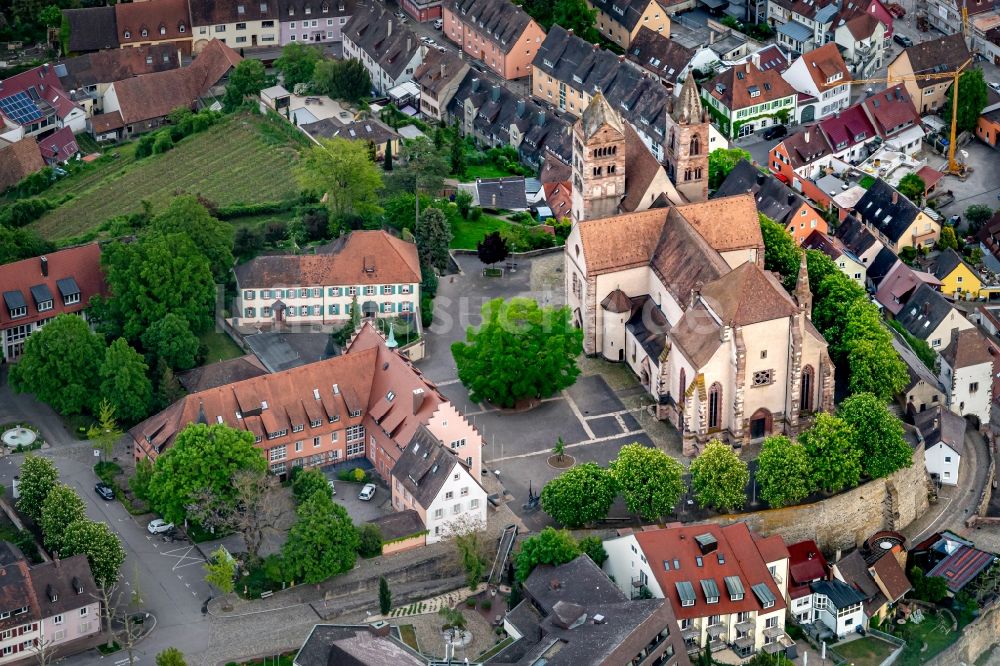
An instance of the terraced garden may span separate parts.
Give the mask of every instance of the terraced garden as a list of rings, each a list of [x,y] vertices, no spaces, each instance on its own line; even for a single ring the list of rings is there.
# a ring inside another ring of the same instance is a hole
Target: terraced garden
[[[118,148],[119,157],[56,184],[41,196],[56,200],[68,194],[73,197],[30,225],[45,237],[54,240],[67,239],[85,234],[113,216],[139,211],[145,198],[158,210],[172,197],[180,193],[200,194],[219,205],[245,204],[290,199],[298,194],[293,169],[305,137],[282,121],[248,113],[229,118],[205,131],[185,138],[168,152],[138,160],[134,160],[134,143]]]

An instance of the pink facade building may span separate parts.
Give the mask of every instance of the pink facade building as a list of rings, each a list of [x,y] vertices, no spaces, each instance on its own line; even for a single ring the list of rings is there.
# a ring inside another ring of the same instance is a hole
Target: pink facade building
[[[545,37],[545,32],[524,10],[506,0],[447,0],[442,4],[443,31],[446,37],[461,48],[469,57],[480,61],[498,75],[507,80],[522,78],[530,75],[535,55]]]

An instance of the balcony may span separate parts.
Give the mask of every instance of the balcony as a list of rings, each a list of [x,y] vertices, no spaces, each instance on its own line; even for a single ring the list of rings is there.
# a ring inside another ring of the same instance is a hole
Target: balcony
[[[720,623],[720,624],[713,625],[708,627],[707,630],[708,635],[713,639],[716,639],[720,636],[726,633],[727,629],[725,625]]]
[[[744,650],[748,648],[752,648],[754,644],[754,640],[753,636],[748,634],[737,638],[734,642],[734,645],[741,650]]]
[[[681,634],[683,639],[687,640],[696,639],[700,636],[700,629],[693,625],[687,628],[681,630]]]
[[[749,619],[735,623],[735,627],[738,632],[751,632],[755,627],[755,622],[753,618],[749,618]]]
[[[709,650],[713,653],[721,651],[727,649],[727,645],[725,641],[719,640],[714,640],[709,643]]]
[[[784,635],[784,631],[783,627],[779,626],[765,628],[763,632],[764,636],[771,638],[778,638]]]

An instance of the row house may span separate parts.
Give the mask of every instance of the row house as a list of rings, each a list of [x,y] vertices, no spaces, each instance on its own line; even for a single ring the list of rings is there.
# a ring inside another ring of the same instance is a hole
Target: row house
[[[743,64],[730,68],[704,84],[702,90],[703,97],[719,130],[729,139],[742,138],[767,127],[789,122],[796,116],[797,93],[776,69],[763,70],[751,60]]]
[[[237,49],[261,46],[277,46],[280,42],[279,9],[277,0],[189,0],[193,37],[192,52],[196,54],[203,50],[212,39],[216,39]],[[146,0],[153,3],[159,0]]]
[[[381,95],[397,85],[412,80],[414,73],[421,63],[427,50],[413,33],[382,5],[375,3],[371,6],[359,5],[351,18],[343,28],[343,57],[360,61],[369,73],[374,91]]]
[[[850,68],[851,77],[856,79],[873,78],[876,72],[883,64],[889,39],[886,25],[870,14],[861,13],[836,26],[834,30],[834,41],[842,50],[843,59]]]
[[[478,430],[403,356],[390,347],[369,321],[363,324],[341,356],[192,393],[128,431],[135,460],[154,459],[170,447],[178,433],[190,426],[224,425],[249,433],[266,459],[272,473],[284,478],[293,467],[321,467],[366,458],[406,509],[423,510],[425,525],[434,528],[427,536],[427,542],[437,541],[463,526],[478,527],[485,522],[485,493],[479,485],[483,439]],[[430,446],[438,469],[422,467],[432,455],[425,447]],[[392,474],[398,463],[403,464],[398,475]]]
[[[627,51],[641,29],[647,28],[666,37],[670,37],[670,18],[665,7],[657,0],[587,0],[587,6],[596,13],[595,26],[600,33]]]
[[[963,417],[939,404],[932,408],[914,415],[914,423],[924,441],[925,453],[925,467],[932,479],[945,485],[956,486],[960,480],[961,462],[966,434],[967,422]]]
[[[421,22],[426,22],[438,19],[442,19],[442,0],[402,0],[399,4],[400,8],[415,20]]]
[[[828,231],[826,220],[800,195],[774,177],[763,173],[745,159],[736,165],[712,196],[714,198],[731,196],[748,192],[753,194],[759,212],[784,227],[798,245],[802,245],[810,234],[817,232],[824,234]]]
[[[857,283],[862,288],[866,288],[866,266],[861,259],[842,243],[839,239],[817,229],[807,236],[805,240],[801,245],[804,249],[819,251],[827,255],[846,276]]]
[[[815,541],[805,540],[788,546],[789,559],[788,564],[789,576],[786,588],[786,601],[789,615],[799,624],[813,623],[815,609],[811,585],[827,579],[829,575],[829,565]]]
[[[680,85],[687,73],[689,64],[696,53],[669,37],[648,28],[642,27],[626,51],[626,58],[641,67],[659,80],[671,92]]]
[[[640,531],[604,541],[608,557],[603,568],[625,594],[635,596],[646,591],[655,599],[669,599],[688,654],[701,653],[706,647],[713,653],[730,652],[721,660],[744,659],[758,652],[782,653],[794,644],[785,633],[786,601],[789,553],[779,534],[766,538],[751,532],[744,522],[724,527],[713,525],[674,526]]]
[[[946,391],[934,371],[926,366],[900,334],[893,329],[890,329],[893,347],[907,366],[908,380],[904,388],[897,397],[897,402],[909,419],[919,414],[946,402]]]
[[[902,81],[918,112],[922,115],[937,112],[945,101],[947,89],[952,85],[952,78],[942,78],[926,80],[907,80],[917,74],[926,74],[952,72],[972,57],[962,34],[958,33],[921,42],[905,49],[888,64],[887,74],[889,78]]]
[[[46,255],[22,260],[0,266],[0,288],[4,305],[0,310],[0,358],[5,362],[15,361],[21,354],[26,339],[56,316],[69,313],[85,316],[84,311],[91,297],[108,293],[100,265],[100,247],[95,243],[62,250]]]
[[[43,64],[0,81],[0,139],[12,143],[28,138],[34,144],[34,138],[46,135],[67,126],[76,134],[86,128],[86,112],[62,87],[58,74],[59,66]]]
[[[872,121],[861,104],[856,104],[820,121],[816,125],[830,145],[833,156],[842,161],[854,164],[862,162],[870,153],[869,147],[878,137]]]
[[[82,554],[29,567],[21,551],[8,542],[0,542],[0,658],[0,664],[35,662],[43,646],[46,654],[58,654],[63,658],[90,648],[102,632],[101,606],[98,592],[86,556]]]
[[[545,36],[545,30],[520,7],[506,0],[447,0],[443,5],[443,35],[470,57],[481,62],[493,72],[505,80],[519,79],[532,75],[531,64]]]
[[[818,126],[812,125],[790,135],[775,145],[769,153],[768,167],[776,177],[824,208],[829,209],[832,203],[832,197],[839,192],[828,193],[816,184],[819,179],[835,169],[839,171],[846,169],[847,165],[836,158],[828,141]]]
[[[342,41],[342,31],[354,13],[358,0],[278,0],[278,6],[280,33],[280,42],[282,46],[291,43],[319,44]]]
[[[111,49],[119,49],[119,44],[116,21],[116,9],[114,5],[71,9],[63,9],[62,14],[65,24],[69,29],[67,53],[82,54]]]
[[[879,177],[855,206],[854,212],[864,225],[888,248],[898,255],[904,247],[913,247],[917,249],[934,246],[940,234],[940,223]]]
[[[823,2],[819,0],[768,0],[767,23],[776,30],[778,44],[797,55],[816,49],[828,41],[827,37],[840,10],[839,4],[835,1]]]
[[[362,317],[389,317],[414,315],[419,310],[421,273],[415,245],[378,230],[353,232],[317,249],[314,255],[278,255],[260,256],[234,268],[239,298],[234,307],[240,326],[340,324],[351,319],[353,306],[359,307]]]
[[[447,108],[470,68],[468,63],[452,52],[443,52],[432,50],[425,55],[423,62],[414,73],[414,80],[420,87],[419,111],[427,118],[440,122],[444,120]]]
[[[837,45],[833,43],[828,43],[805,54],[792,63],[781,75],[799,94],[796,112],[796,123],[807,123],[824,118],[849,106],[851,101],[850,86],[850,74]]]
[[[169,43],[174,45],[186,55],[191,54],[193,38],[188,0],[148,0],[144,2],[118,3],[114,5],[117,40],[121,48],[125,48],[162,43]]]

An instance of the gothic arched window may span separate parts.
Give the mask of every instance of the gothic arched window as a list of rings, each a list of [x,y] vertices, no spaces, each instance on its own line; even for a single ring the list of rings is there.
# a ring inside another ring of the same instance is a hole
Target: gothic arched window
[[[800,410],[804,412],[813,412],[814,371],[812,366],[807,366],[803,369],[801,383]]]
[[[722,389],[720,384],[717,382],[711,386],[709,393],[708,418],[708,428],[711,430],[720,428],[721,420],[721,411]]]
[[[689,146],[689,156],[696,156],[700,154],[700,137],[696,134],[691,138]]]

